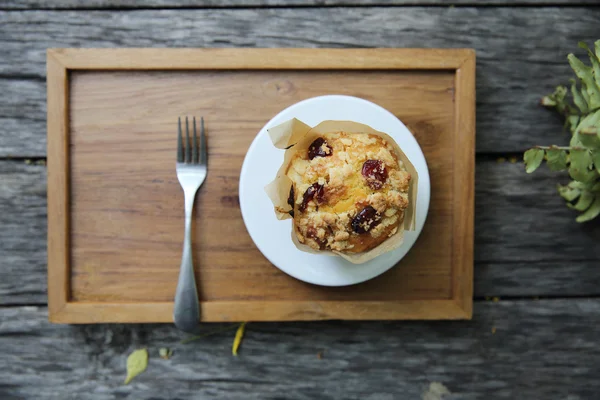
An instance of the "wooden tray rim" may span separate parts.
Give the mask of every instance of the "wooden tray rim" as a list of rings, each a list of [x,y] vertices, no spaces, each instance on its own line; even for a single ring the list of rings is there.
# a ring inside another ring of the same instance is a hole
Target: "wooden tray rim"
[[[78,70],[261,70],[269,69],[310,70],[338,69],[343,70],[455,70],[455,102],[454,171],[464,171],[460,179],[454,179],[454,195],[463,201],[454,202],[453,211],[452,298],[445,300],[370,301],[355,303],[340,301],[213,301],[201,304],[202,320],[206,322],[245,321],[246,317],[260,311],[264,321],[341,319],[472,319],[473,273],[475,120],[475,51],[471,49],[396,49],[388,48],[366,49],[175,49],[132,48],[128,49],[47,49],[47,137],[48,205],[48,297],[49,321],[57,323],[131,323],[172,322],[173,302],[136,303],[72,302],[69,298],[70,264],[69,219],[70,202],[69,179],[69,71]]]

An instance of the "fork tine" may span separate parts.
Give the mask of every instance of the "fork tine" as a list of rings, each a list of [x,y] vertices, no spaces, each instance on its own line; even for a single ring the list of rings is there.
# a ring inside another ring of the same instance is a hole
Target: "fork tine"
[[[179,116],[178,121],[178,130],[177,151],[177,162],[181,163],[184,162],[184,157],[182,139],[182,134],[181,119]]]
[[[193,117],[193,127],[192,148],[192,163],[197,164],[199,163],[198,153],[197,134],[197,126],[195,117]]]
[[[188,118],[186,115],[186,163],[192,163],[191,152],[190,134],[189,127]]]
[[[202,164],[207,165],[208,161],[207,147],[206,140],[204,124],[204,120],[202,116],[201,119],[201,127],[200,148],[200,158],[199,162]]]

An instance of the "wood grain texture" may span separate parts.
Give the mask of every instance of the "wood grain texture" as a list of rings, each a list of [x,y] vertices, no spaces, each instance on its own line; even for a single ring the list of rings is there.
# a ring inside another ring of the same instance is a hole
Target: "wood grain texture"
[[[454,132],[455,138],[452,149],[454,156],[452,161],[454,170],[453,177],[453,189],[454,195],[452,199],[453,207],[452,233],[453,239],[452,244],[453,272],[453,297],[464,311],[470,316],[472,312],[473,282],[472,276],[474,252],[474,211],[475,145],[475,73],[476,61],[474,50],[463,62],[456,72],[455,79],[454,104],[455,102]],[[432,189],[437,191],[437,185],[432,181]]]
[[[420,399],[431,382],[441,382],[454,394],[445,398],[465,400],[488,399],[594,399],[599,390],[600,354],[597,339],[600,334],[600,299],[509,301],[475,303],[474,320],[449,322],[345,322],[249,323],[238,357],[231,357],[231,346],[235,329],[182,345],[183,334],[170,325],[96,325],[68,326],[48,324],[46,309],[30,307],[0,309],[0,343],[2,347],[2,359],[10,367],[0,369],[0,397],[4,399],[63,399],[68,398],[101,400],[131,398],[142,400],[215,398],[252,400],[285,399],[325,400],[350,399]],[[147,347],[150,354],[149,368],[129,385],[123,386],[126,356],[132,349]],[[171,347],[175,352],[171,360],[162,360],[157,355],[159,347]],[[207,325],[202,328],[208,332],[225,325]]]
[[[481,6],[497,5],[502,6],[514,6],[529,5],[536,6],[559,5],[597,5],[596,0],[576,0],[572,1],[554,0],[455,0],[450,3],[443,0],[204,0],[200,1],[188,0],[146,0],[133,2],[125,0],[57,0],[49,3],[41,0],[5,0],[0,6],[0,10],[59,9],[114,9],[175,8],[219,8],[238,7],[242,8],[253,7],[342,7],[365,6],[407,6],[422,5],[447,7],[456,5]]]
[[[598,300],[574,300],[476,303],[472,322],[393,323],[377,322],[250,324],[239,359],[229,357],[233,331],[177,348],[181,333],[166,325],[117,325],[65,326],[48,324],[46,308],[0,307],[0,399],[180,399],[189,398],[264,399],[419,399],[431,381],[442,382],[455,394],[447,399],[594,399],[598,392]],[[598,8],[471,8],[464,10],[408,7],[363,9],[241,10],[172,11],[122,12],[112,9],[124,7],[197,7],[182,0],[148,0],[126,3],[119,0],[70,1],[8,0],[0,3],[0,8],[108,8],[106,12],[0,13],[0,156],[45,156],[45,108],[44,53],[45,47],[88,46],[269,46],[319,47],[424,45],[477,47],[478,51],[478,147],[483,152],[520,151],[533,143],[567,143],[560,133],[560,120],[536,106],[538,98],[572,75],[563,58],[578,40],[598,38]],[[599,295],[600,273],[597,245],[600,236],[598,224],[578,225],[553,192],[557,176],[542,169],[533,176],[522,174],[522,167],[481,157],[477,160],[476,221],[476,296],[572,296]],[[14,160],[0,160],[0,304],[45,303],[46,224],[45,167]],[[130,386],[121,386],[127,352],[148,345],[151,355],[151,367]],[[175,359],[164,361],[157,357],[158,347],[176,347]],[[280,4],[280,0],[231,0],[239,5]],[[459,12],[466,12],[470,17],[452,18]],[[470,4],[472,0],[456,0],[453,4]],[[333,0],[316,1],[332,5]],[[557,0],[541,0],[548,5]],[[322,361],[316,355],[324,350]]]
[[[0,269],[2,277],[0,281],[0,305],[17,304],[47,304],[46,289],[46,246],[47,238],[46,229],[47,225],[46,198],[46,167],[42,165],[29,165],[21,161],[0,161]]]
[[[70,152],[70,137],[69,83],[68,72],[64,65],[48,51],[47,62],[47,120],[48,144],[47,148],[48,160],[47,167],[48,191],[47,195],[48,209],[48,234],[47,238],[48,260],[48,302],[50,315],[59,313],[65,306],[69,299],[69,273],[71,262],[71,255],[64,249],[69,249],[71,241],[70,220],[71,199]]]
[[[567,180],[566,176],[550,172],[544,167],[531,176],[524,173],[522,164],[498,163],[493,159],[479,158],[476,165],[475,262],[475,296],[594,296],[600,294],[600,255],[597,244],[600,239],[600,223],[581,225],[574,222],[575,214],[566,208],[555,192],[555,183]],[[21,161],[0,161],[0,225],[8,229],[0,229],[0,243],[1,265],[3,277],[0,281],[0,305],[34,303],[46,303],[46,168],[40,165],[28,165]]]
[[[171,302],[176,283],[182,231],[182,194],[172,168],[175,142],[174,123],[179,115],[205,116],[209,140],[209,175],[198,197],[194,242],[200,298],[204,302],[202,316],[205,321],[241,320],[245,316],[254,320],[413,318],[464,318],[472,300],[472,182],[463,178],[472,170],[473,142],[461,138],[473,134],[473,90],[474,58],[460,80],[460,94],[454,96],[454,73],[423,71],[306,71],[82,72],[72,71],[70,81],[70,158],[71,205],[70,300],[76,303],[142,303]],[[398,267],[378,279],[356,287],[329,289],[301,283],[274,269],[252,244],[243,224],[237,202],[237,182],[245,151],[264,122],[290,104],[334,90],[341,94],[357,91],[400,116],[419,140],[429,163],[434,190],[427,225],[415,248]],[[66,307],[60,315],[51,308],[51,318],[57,322],[128,321],[171,322],[171,309],[160,306],[146,314],[144,309],[132,304],[115,313],[98,305]],[[461,168],[453,159],[455,152],[448,152],[456,140],[469,158]],[[81,54],[51,52],[70,66]],[[460,204],[458,217],[465,222],[453,231],[453,204]],[[49,295],[66,295],[49,280]],[[460,299],[460,305],[442,306],[438,300]],[[461,187],[453,188],[454,173],[461,177]],[[315,53],[315,66],[321,55],[333,61],[326,53]],[[202,97],[198,97],[196,87],[203,87]],[[464,104],[466,109],[455,109],[455,104]],[[462,246],[452,244],[460,237]],[[359,51],[356,58],[367,56]]]
[[[276,73],[280,70],[362,70],[457,70],[469,59],[475,57],[472,49],[382,49],[298,49],[290,48],[230,49],[224,48],[202,49],[163,49],[147,48],[93,49],[55,48],[47,51],[70,70],[88,70],[92,71],[113,70],[155,70],[159,71],[214,70],[267,70]],[[474,64],[470,72],[474,75]]]
[[[600,260],[600,249],[597,245],[600,235],[600,220],[584,224],[573,223],[576,213],[565,206],[564,200],[557,195],[556,183],[566,184],[570,179],[566,174],[550,172],[545,166],[532,174],[524,174],[522,163],[513,163],[506,162],[494,165],[491,159],[489,163],[478,163],[476,170],[476,188],[475,259],[479,264],[505,262],[540,264],[543,272],[543,263],[565,262],[568,266],[573,260]],[[540,279],[544,280],[544,274],[540,273]]]
[[[45,78],[38,78],[22,77],[8,79],[0,78],[0,92],[4,94],[0,99],[0,157],[46,157],[46,89]]]
[[[4,56],[0,60],[0,87],[10,91],[17,101],[0,100],[0,156],[44,156],[45,142],[43,114],[34,112],[25,114],[20,109],[43,110],[45,48],[51,47],[374,47],[473,47],[478,53],[477,102],[478,152],[520,151],[536,143],[565,143],[559,118],[539,106],[540,96],[550,93],[558,83],[567,83],[572,73],[566,61],[566,53],[577,50],[576,43],[581,40],[590,43],[599,37],[600,8],[502,8],[487,7],[476,8],[379,7],[375,8],[289,9],[140,10],[123,13],[115,11],[33,11],[0,13],[0,41]],[[32,139],[22,141],[23,135]]]
[[[355,300],[354,296],[348,295],[342,300],[317,299],[271,300],[262,300],[270,293],[251,299],[220,300],[206,301],[201,298],[200,311],[202,321],[215,322],[252,321],[291,321],[324,320],[452,320],[471,318],[471,302],[463,304],[451,299],[411,299],[371,301],[367,300]],[[124,302],[117,299],[113,302],[98,301],[92,302],[70,301],[60,310],[49,315],[50,321],[56,323],[83,324],[96,323],[173,323],[173,302],[129,301]],[[269,290],[269,284],[247,280],[246,285],[262,286]],[[215,281],[204,283],[205,286],[215,285]],[[130,283],[129,287],[133,287],[134,283]],[[366,291],[361,288],[359,292]]]

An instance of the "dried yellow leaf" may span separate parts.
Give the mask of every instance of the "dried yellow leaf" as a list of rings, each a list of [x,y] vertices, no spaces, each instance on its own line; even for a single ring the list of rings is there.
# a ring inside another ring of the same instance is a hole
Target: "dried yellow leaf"
[[[244,335],[246,322],[242,322],[238,328],[235,336],[232,348],[232,354],[235,356],[239,355],[238,354],[238,350],[241,344]]]
[[[127,376],[124,382],[126,385],[134,378],[141,373],[147,368],[148,362],[148,354],[147,349],[139,349],[134,351],[128,356],[126,366],[127,364]]]

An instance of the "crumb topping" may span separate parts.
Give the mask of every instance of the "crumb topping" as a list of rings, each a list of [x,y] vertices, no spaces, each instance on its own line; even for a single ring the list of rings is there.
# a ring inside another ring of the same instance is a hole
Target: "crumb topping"
[[[404,216],[404,211],[408,205],[408,190],[411,177],[397,157],[392,147],[381,137],[367,133],[353,134],[342,132],[331,132],[318,137],[305,151],[298,151],[292,159],[286,173],[293,183],[293,199],[289,200],[293,205],[294,229],[299,241],[315,249],[324,249],[350,253],[364,252],[372,249],[397,232]]]

